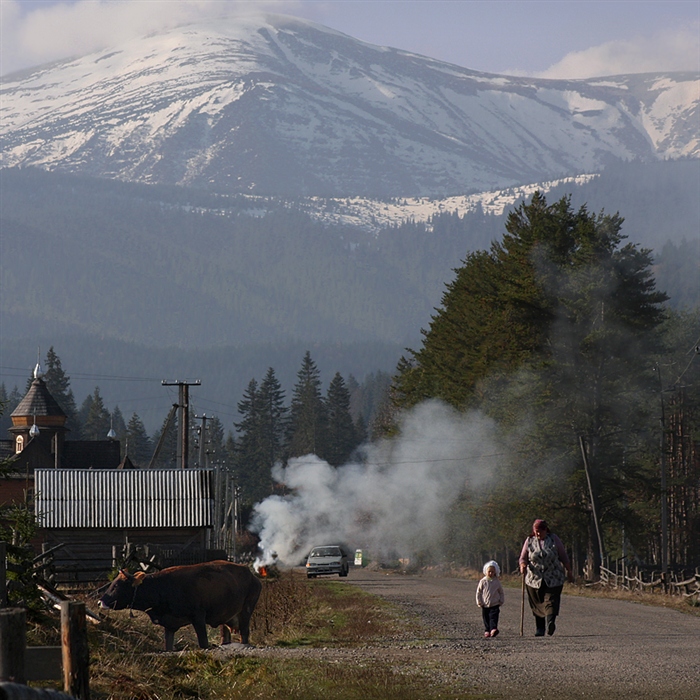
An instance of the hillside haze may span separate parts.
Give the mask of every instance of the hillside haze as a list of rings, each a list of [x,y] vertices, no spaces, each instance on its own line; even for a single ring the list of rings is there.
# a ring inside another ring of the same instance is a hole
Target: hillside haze
[[[192,186],[220,191],[293,196],[396,196],[443,195],[490,189],[599,170],[612,159],[661,159],[700,155],[698,129],[698,74],[647,74],[588,80],[541,80],[484,74],[398,50],[372,46],[310,22],[272,15],[263,17],[232,20],[227,24],[189,26],[139,39],[113,49],[7,76],[2,82],[0,152],[2,166],[28,166],[142,183]]]

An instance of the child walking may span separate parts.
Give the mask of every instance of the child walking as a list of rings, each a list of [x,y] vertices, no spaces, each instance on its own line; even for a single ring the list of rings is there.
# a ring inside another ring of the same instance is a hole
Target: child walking
[[[492,560],[487,562],[483,568],[484,577],[479,581],[476,592],[476,603],[482,610],[482,616],[485,628],[484,638],[495,637],[499,634],[498,625],[500,607],[504,602],[504,590],[498,577],[500,576],[500,568],[497,562]]]

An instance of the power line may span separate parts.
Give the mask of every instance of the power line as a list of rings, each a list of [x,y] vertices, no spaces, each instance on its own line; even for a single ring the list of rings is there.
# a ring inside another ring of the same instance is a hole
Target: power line
[[[115,375],[80,373],[75,373],[71,372],[70,378],[83,379],[94,379],[110,381],[153,382],[159,382],[160,378],[150,377],[139,377]],[[0,366],[0,372],[12,376],[16,376],[25,377],[31,374],[31,368],[18,367]]]

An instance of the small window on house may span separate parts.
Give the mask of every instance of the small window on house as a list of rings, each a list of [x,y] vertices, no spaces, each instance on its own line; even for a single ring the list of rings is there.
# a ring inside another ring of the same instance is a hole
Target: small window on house
[[[15,450],[16,454],[21,453],[24,448],[24,437],[20,435],[16,437],[16,441]]]

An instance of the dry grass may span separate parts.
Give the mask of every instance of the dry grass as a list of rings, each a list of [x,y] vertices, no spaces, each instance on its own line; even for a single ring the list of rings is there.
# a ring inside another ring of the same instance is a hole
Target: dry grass
[[[308,658],[271,658],[235,657],[220,659],[198,649],[196,637],[191,627],[181,629],[176,635],[175,647],[181,653],[163,654],[163,629],[152,624],[145,613],[109,612],[100,624],[88,626],[91,661],[91,696],[93,700],[157,700],[186,698],[246,700],[250,698],[280,699],[323,698],[350,700],[409,700],[466,697],[454,693],[417,669],[393,666],[388,662],[374,661],[370,664],[343,664]],[[384,636],[404,633],[411,627],[390,605],[354,587],[338,581],[307,581],[304,575],[287,572],[277,578],[263,581],[263,591],[253,618],[250,642],[259,647],[325,647],[332,648],[365,645]],[[58,618],[48,616],[32,623],[27,631],[30,645],[59,643]],[[218,643],[218,630],[210,630],[210,643]],[[60,683],[42,683],[60,690]]]

